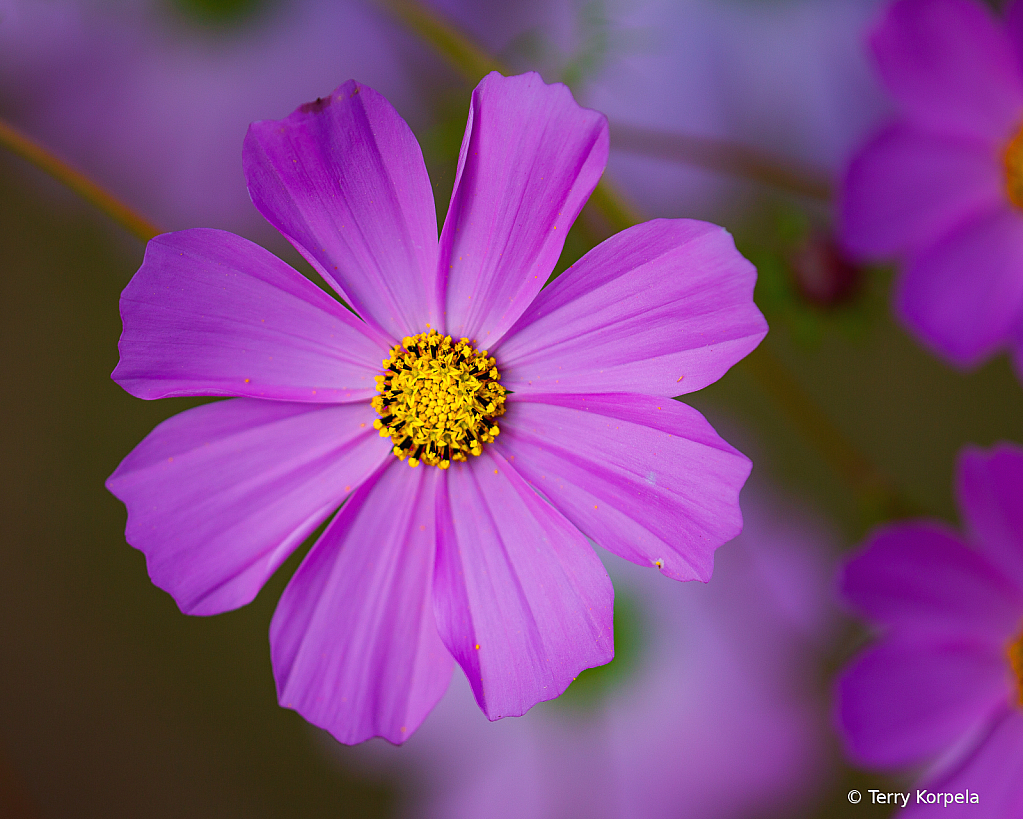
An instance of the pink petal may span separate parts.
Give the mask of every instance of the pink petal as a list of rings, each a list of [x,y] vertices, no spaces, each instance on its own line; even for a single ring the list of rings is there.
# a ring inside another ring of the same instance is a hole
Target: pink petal
[[[838,683],[838,717],[848,750],[855,761],[872,766],[900,766],[923,761],[940,753],[986,720],[1014,696],[1007,659],[1001,651],[963,641],[929,644],[890,641],[872,648],[858,658],[840,677]]]
[[[854,253],[870,258],[885,258],[929,244],[958,223],[991,209],[1005,201],[1005,184],[1000,158],[992,147],[968,138],[930,133],[900,122],[882,131],[853,158],[846,173],[840,205],[842,242]]]
[[[150,576],[155,584],[171,594],[184,613],[206,615],[233,609],[250,602],[276,568],[388,455],[389,442],[381,439],[371,425],[376,414],[367,404],[317,405],[239,399],[208,404],[180,413],[157,426],[121,463],[105,484],[128,508],[126,539],[145,554]]]
[[[433,613],[432,586],[435,550],[435,509],[439,470],[431,468],[413,470],[393,457],[382,472],[357,490],[305,559],[283,593],[271,625],[272,657],[280,704],[298,711],[306,720],[329,731],[338,741],[352,745],[378,735],[398,744],[409,738],[447,689],[454,664],[438,635]]]
[[[545,85],[537,73],[506,78],[492,72],[474,89],[452,197],[441,238],[440,270],[447,276],[446,325],[450,335],[475,339],[484,348],[494,345],[522,313],[552,273],[570,227],[601,176],[608,156],[608,127],[604,115],[579,107],[564,84]]]
[[[664,574],[676,580],[710,579],[715,548],[740,533],[743,524],[737,496],[751,469],[750,461],[723,441],[697,411],[680,402],[635,395],[549,395],[508,402],[508,413],[500,419],[501,433],[495,445],[523,477],[576,526],[599,545],[641,566],[657,565]]]
[[[900,633],[929,637],[957,635],[991,643],[996,652],[1017,634],[1023,619],[1023,592],[1000,572],[981,554],[965,545],[954,533],[939,525],[927,522],[890,525],[874,535],[866,549],[846,564],[842,577],[842,593],[867,618],[895,629]]]
[[[994,147],[1006,142],[1023,121],[1023,78],[1019,60],[1006,33],[983,4],[974,0],[899,0],[890,6],[871,42],[884,82],[915,124],[948,133],[978,137]]]
[[[438,550],[435,599],[437,623],[442,639],[465,672],[480,706],[491,720],[522,714],[538,702],[558,697],[583,669],[604,664],[613,658],[612,633],[613,590],[605,569],[582,534],[529,488],[513,467],[492,446],[468,462],[451,464],[438,506]]]
[[[924,783],[926,790],[937,793],[963,794],[963,802],[944,804],[944,800],[936,804],[917,803],[915,787],[905,817],[935,816],[977,819],[1001,819],[1023,816],[1023,713],[1017,707],[1005,711],[973,753],[955,771],[936,780]],[[977,795],[977,802],[967,802],[966,792]]]
[[[960,456],[957,472],[957,497],[967,525],[975,543],[988,559],[1002,570],[1008,578],[1015,579],[1018,587],[1023,587],[1023,453],[1017,445],[1001,444],[989,452],[972,447],[966,448]]]
[[[549,392],[633,392],[668,397],[697,390],[716,380],[760,343],[768,327],[752,300],[756,269],[736,251],[730,234],[714,225],[691,220],[656,220],[625,230],[596,247],[539,294],[497,349],[504,384],[518,395]]]
[[[387,338],[359,320],[335,300],[266,250],[240,237],[219,230],[195,229],[159,236],[149,242],[143,264],[123,292],[120,303],[124,329],[119,345],[120,360],[111,377],[132,395],[148,399],[185,395],[246,396],[290,401],[335,402],[367,401],[376,393],[373,379],[389,349]]]
[[[896,296],[897,310],[910,328],[927,344],[960,367],[973,367],[1005,343],[1023,316],[1023,214],[1005,206],[964,224],[921,253],[912,261],[898,285]]]
[[[380,94],[351,80],[327,97],[302,106],[285,119],[252,123],[244,141],[243,158],[250,194],[257,208],[365,318],[399,339],[405,334],[423,331],[428,323],[438,327],[437,228],[432,190],[418,143],[405,122]]]

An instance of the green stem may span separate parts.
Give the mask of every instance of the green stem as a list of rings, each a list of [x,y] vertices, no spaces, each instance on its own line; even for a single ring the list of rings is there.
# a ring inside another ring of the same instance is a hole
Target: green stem
[[[163,232],[83,174],[55,156],[29,137],[0,118],[0,144],[33,164],[90,202],[144,242]]]
[[[492,70],[508,75],[508,69],[433,10],[414,0],[379,0],[380,4],[398,20],[428,43],[471,83],[476,83]]]

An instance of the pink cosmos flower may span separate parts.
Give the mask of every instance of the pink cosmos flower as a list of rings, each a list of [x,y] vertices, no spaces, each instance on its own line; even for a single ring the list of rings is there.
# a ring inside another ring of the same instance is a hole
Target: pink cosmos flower
[[[867,258],[898,258],[902,267],[895,298],[898,315],[927,346],[959,367],[972,367],[1005,345],[1014,350],[1018,369],[1023,374],[1023,4],[1012,5],[1003,24],[978,0],[899,0],[892,4],[870,40],[882,79],[897,102],[901,117],[874,137],[851,161],[844,183],[840,208],[841,228],[848,249]]]
[[[352,81],[283,120],[253,123],[244,142],[244,164],[253,201],[355,312],[255,244],[223,231],[191,230],[156,237],[121,300],[124,328],[114,380],[139,398],[185,395],[237,396],[181,413],[160,425],[124,460],[106,484],[128,506],[127,541],[145,553],[151,578],[189,614],[213,614],[247,604],[286,557],[320,524],[341,507],[294,575],[278,604],[269,633],[279,701],[349,744],[378,734],[397,744],[410,736],[445,690],[457,661],[488,718],[522,714],[536,702],[558,696],[581,670],[612,659],[612,587],[587,538],[674,579],[709,579],[714,549],[742,529],[737,495],[751,467],[696,411],[669,398],[710,384],[759,343],[767,326],[751,299],[755,272],[720,227],[686,220],[657,220],[626,230],[597,247],[543,291],[571,225],[603,171],[609,146],[605,117],[577,105],[564,85],[545,85],[537,74],[506,78],[491,73],[474,91],[448,214],[438,243],[433,195],[419,148],[407,125],[380,95]]]
[[[965,536],[937,522],[924,521],[891,525],[875,534],[864,551],[845,566],[842,593],[859,611],[884,629],[880,642],[861,655],[840,677],[838,715],[848,750],[856,760],[869,766],[891,767],[931,763],[922,788],[932,793],[971,793],[979,795],[978,803],[918,805],[914,791],[909,814],[933,812],[943,816],[1012,817],[1023,815],[1023,449],[1003,444],[988,453],[971,447],[960,454],[957,495],[968,528]]]

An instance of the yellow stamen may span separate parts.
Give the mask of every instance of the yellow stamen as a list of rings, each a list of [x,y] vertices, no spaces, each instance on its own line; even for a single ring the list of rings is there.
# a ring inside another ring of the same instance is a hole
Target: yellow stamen
[[[1008,655],[1011,667],[1015,673],[1018,685],[1018,703],[1023,707],[1023,634],[1008,647]]]
[[[493,420],[505,412],[505,388],[501,386],[495,360],[484,351],[476,351],[468,339],[453,340],[432,329],[425,333],[405,337],[383,362],[384,373],[376,378],[378,395],[371,404],[381,417],[373,423],[380,435],[391,438],[395,456],[414,467],[421,463],[447,469],[453,461],[466,461],[468,455],[481,455],[482,444],[492,442],[500,430]]]
[[[1023,127],[1010,142],[1003,153],[1003,161],[1005,173],[1006,191],[1011,202],[1023,210]]]

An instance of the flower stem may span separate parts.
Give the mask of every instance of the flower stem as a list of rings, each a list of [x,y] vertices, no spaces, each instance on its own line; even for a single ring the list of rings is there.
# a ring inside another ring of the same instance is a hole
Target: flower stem
[[[398,20],[428,43],[457,70],[473,84],[492,71],[508,74],[508,70],[464,34],[435,12],[415,0],[379,0],[380,4]]]
[[[714,138],[672,132],[640,126],[617,123],[611,125],[612,142],[616,149],[693,165],[742,177],[814,199],[830,200],[831,188],[827,179],[789,164],[775,157],[744,145]]]
[[[90,202],[144,242],[162,232],[118,199],[83,174],[55,156],[29,137],[0,118],[0,144],[33,164]]]

